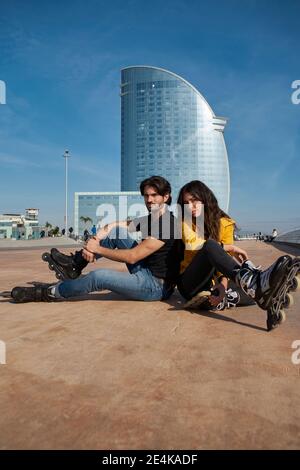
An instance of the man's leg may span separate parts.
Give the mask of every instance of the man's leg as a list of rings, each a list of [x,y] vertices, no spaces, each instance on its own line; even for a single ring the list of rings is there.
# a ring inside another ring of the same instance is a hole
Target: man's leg
[[[97,270],[93,271],[82,277],[74,280],[66,280],[56,285],[44,287],[17,287],[12,290],[11,296],[17,302],[48,301],[53,301],[57,299],[65,299],[82,295],[92,292],[108,289],[121,295],[127,298],[148,301],[161,300],[163,295],[163,285],[155,278],[148,269],[141,267],[133,274],[104,269]]]
[[[105,269],[95,270],[80,278],[72,281],[65,281],[58,285],[57,288],[58,292],[61,297],[67,298],[102,290],[109,290],[117,293],[127,298],[141,300],[160,300],[162,297],[162,285],[158,282],[155,279],[147,269],[142,268],[136,272],[132,274]]]

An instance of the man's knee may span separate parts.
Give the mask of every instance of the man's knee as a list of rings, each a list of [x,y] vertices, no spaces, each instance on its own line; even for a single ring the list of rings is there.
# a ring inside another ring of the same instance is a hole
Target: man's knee
[[[87,282],[87,285],[94,289],[97,285],[99,281],[99,276],[98,274],[99,270],[93,270],[95,271],[90,271],[89,273],[85,275],[85,282]]]

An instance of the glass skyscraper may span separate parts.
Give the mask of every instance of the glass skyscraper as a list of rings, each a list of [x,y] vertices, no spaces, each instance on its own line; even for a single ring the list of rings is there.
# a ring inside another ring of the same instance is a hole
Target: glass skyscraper
[[[122,69],[121,74],[121,191],[136,191],[141,181],[154,174],[163,176],[171,182],[173,195],[176,199],[180,187],[191,180],[200,179],[212,189],[218,199],[221,209],[228,211],[230,186],[228,159],[223,133],[226,122],[226,118],[216,117],[212,109],[199,91],[188,82],[179,76],[169,71],[155,67],[145,66],[135,66]]]

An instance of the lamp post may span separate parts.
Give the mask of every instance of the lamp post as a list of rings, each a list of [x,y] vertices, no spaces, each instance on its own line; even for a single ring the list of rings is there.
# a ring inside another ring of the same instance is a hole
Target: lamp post
[[[63,157],[65,160],[65,235],[67,238],[68,234],[68,209],[68,158],[72,157],[71,156],[68,150],[65,150]]]

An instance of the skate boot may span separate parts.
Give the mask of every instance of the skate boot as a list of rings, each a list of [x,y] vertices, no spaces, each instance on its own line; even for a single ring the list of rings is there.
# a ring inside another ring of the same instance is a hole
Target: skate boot
[[[235,281],[247,295],[253,298],[260,308],[267,311],[267,327],[268,331],[274,328],[285,320],[285,313],[282,308],[285,304],[287,298],[286,295],[294,277],[291,273],[296,272],[296,267],[293,268],[293,259],[289,256],[284,254],[267,269],[263,271],[257,268],[248,261],[244,262],[238,272]]]
[[[289,278],[289,292],[294,292],[300,289],[300,258],[298,257],[297,257],[293,259],[293,268],[291,271]]]
[[[16,287],[12,289],[11,293],[11,297],[15,303],[38,302],[51,302],[56,300],[55,296],[51,292],[51,288],[54,287],[52,283],[48,285],[40,285],[33,287]]]
[[[48,261],[49,269],[55,271],[57,279],[62,280],[70,279],[74,279],[78,278],[81,274],[82,270],[87,266],[88,262],[83,258],[82,254],[82,250],[74,252],[76,254],[66,255],[55,248],[52,248],[50,253],[43,253],[42,257],[43,261]]]
[[[297,291],[295,290],[300,290],[300,258],[294,258],[291,264],[287,274],[285,282],[281,286],[276,296],[273,300],[271,307],[268,309],[267,326],[268,330],[272,330],[285,320],[285,313],[284,309],[286,309],[294,305],[294,299],[291,293]]]

